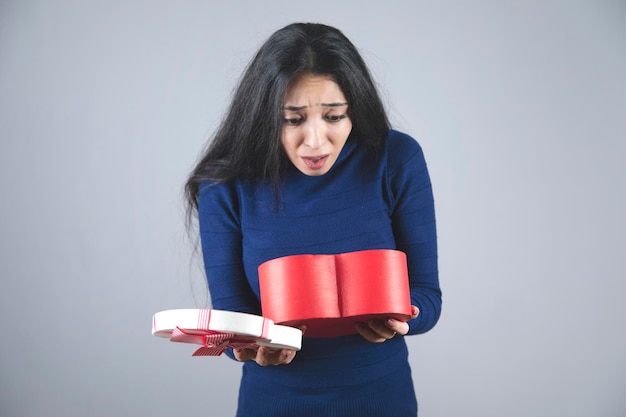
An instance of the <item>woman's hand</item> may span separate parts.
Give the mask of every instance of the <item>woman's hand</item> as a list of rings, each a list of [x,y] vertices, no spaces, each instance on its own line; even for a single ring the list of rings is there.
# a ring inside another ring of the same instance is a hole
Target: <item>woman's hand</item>
[[[273,349],[268,347],[261,346],[253,348],[237,348],[233,349],[234,356],[237,360],[242,362],[244,361],[253,360],[261,366],[288,364],[293,360],[296,354],[296,351],[292,349]],[[306,329],[306,326],[302,326],[298,328],[304,333]]]
[[[261,346],[257,349],[245,348],[234,349],[233,352],[237,360],[240,361],[254,360],[258,364],[263,366],[287,364],[291,362],[295,356],[296,351],[292,349],[274,349]]]
[[[389,318],[385,320],[371,320],[367,323],[358,323],[356,326],[356,331],[367,340],[374,343],[381,343],[392,338],[397,334],[406,335],[409,329],[408,323],[393,318]],[[419,314],[419,310],[416,306],[412,306],[412,316],[410,319],[416,318]]]

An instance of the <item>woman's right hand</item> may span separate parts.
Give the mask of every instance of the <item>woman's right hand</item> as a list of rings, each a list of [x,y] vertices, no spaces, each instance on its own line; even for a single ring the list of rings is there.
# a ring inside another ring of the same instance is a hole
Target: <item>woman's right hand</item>
[[[245,348],[237,348],[233,350],[235,357],[238,361],[242,361],[253,360],[261,366],[288,364],[295,358],[296,351],[292,349],[274,349],[262,346],[257,349]]]
[[[274,349],[262,346],[255,347],[253,348],[237,348],[233,349],[234,356],[237,360],[242,362],[244,361],[253,360],[261,366],[277,365],[288,364],[292,362],[296,354],[296,350],[290,349]],[[304,334],[306,330],[306,326],[297,327],[301,330],[302,334]]]

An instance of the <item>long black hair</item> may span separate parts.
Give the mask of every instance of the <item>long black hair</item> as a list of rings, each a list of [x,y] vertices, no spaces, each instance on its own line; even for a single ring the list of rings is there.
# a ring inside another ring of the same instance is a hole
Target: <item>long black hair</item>
[[[277,186],[284,164],[289,162],[284,153],[280,140],[283,99],[289,83],[299,75],[306,74],[329,76],[340,87],[349,104],[349,113],[352,123],[350,138],[374,149],[380,148],[384,136],[389,128],[389,123],[381,100],[365,63],[356,48],[340,30],[326,25],[309,23],[293,23],[273,33],[259,50],[246,69],[234,94],[226,116],[187,181],[185,190],[189,213],[197,211],[199,186],[202,181],[210,180],[224,182],[240,178],[251,178],[270,181]]]

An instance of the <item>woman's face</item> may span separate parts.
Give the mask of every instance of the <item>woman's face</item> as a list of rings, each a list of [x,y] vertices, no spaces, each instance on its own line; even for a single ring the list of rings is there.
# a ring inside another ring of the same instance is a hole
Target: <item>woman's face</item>
[[[281,143],[288,157],[295,167],[305,175],[318,176],[327,173],[336,161],[352,129],[352,123],[348,115],[348,103],[339,86],[328,77],[307,74],[299,77],[292,81],[285,94],[283,105],[283,120],[281,136]]]

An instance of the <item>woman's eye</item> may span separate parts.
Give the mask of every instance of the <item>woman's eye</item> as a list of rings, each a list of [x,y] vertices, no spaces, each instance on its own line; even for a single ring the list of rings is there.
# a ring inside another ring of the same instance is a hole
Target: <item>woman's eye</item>
[[[347,116],[344,114],[340,115],[328,115],[327,118],[330,122],[337,122],[345,118]]]
[[[288,125],[298,125],[302,122],[302,118],[298,117],[294,118],[283,118],[283,122]]]

